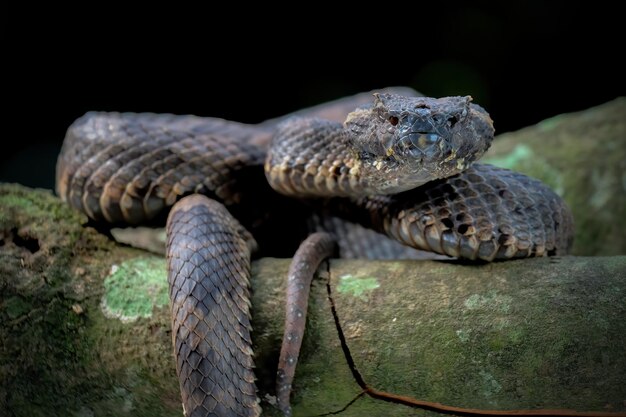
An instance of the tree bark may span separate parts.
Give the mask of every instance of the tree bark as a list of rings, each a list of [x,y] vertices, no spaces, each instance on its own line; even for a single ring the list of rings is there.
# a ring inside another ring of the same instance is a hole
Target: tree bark
[[[340,410],[361,392],[346,362],[331,309],[326,286],[328,282],[339,322],[358,371],[370,386],[393,393],[462,407],[500,409],[567,408],[591,411],[625,411],[626,390],[626,256],[546,258],[478,265],[455,262],[373,262],[333,260],[321,269],[313,286],[307,330],[294,388],[294,416],[311,415]],[[86,218],[70,210],[49,192],[12,185],[0,185],[0,408],[12,416],[178,416],[182,414],[173,362],[164,260],[159,256],[117,244],[85,224]],[[278,415],[270,403],[282,331],[284,282],[289,260],[263,259],[253,264],[253,323],[258,385],[265,415]],[[415,415],[415,409],[362,396],[340,415],[351,416]]]

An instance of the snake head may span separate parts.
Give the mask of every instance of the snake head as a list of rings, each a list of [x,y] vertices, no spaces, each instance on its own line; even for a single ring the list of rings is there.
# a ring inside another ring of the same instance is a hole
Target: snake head
[[[393,193],[414,188],[432,180],[448,177],[464,170],[483,155],[490,145],[494,134],[493,124],[487,112],[479,106],[472,103],[471,97],[446,97],[442,98],[410,97],[387,94],[375,94],[373,106],[357,110],[349,115],[345,122],[353,149],[361,163],[364,174],[371,178],[370,185],[380,193]]]

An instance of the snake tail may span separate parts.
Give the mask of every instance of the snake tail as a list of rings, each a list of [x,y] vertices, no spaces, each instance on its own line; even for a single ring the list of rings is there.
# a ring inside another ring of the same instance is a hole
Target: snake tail
[[[322,261],[334,253],[336,246],[335,240],[329,233],[318,232],[310,235],[299,247],[291,263],[288,275],[286,298],[286,305],[285,326],[277,373],[276,388],[278,406],[285,416],[291,416],[290,395],[297,362],[305,329],[309,295],[311,282],[317,269]]]

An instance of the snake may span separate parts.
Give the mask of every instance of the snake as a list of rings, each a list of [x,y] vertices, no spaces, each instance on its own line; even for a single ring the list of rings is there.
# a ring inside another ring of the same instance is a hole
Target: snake
[[[166,222],[168,276],[174,354],[185,416],[256,416],[262,413],[255,383],[251,334],[250,267],[253,256],[292,256],[297,248],[288,274],[284,337],[277,372],[276,394],[280,410],[290,416],[289,397],[304,329],[310,280],[321,262],[331,256],[378,258],[415,255],[420,250],[461,259],[488,261],[566,254],[573,243],[573,216],[564,201],[546,185],[522,174],[476,162],[489,148],[494,137],[493,122],[487,112],[468,97],[424,98],[408,88],[392,88],[345,98],[254,125],[214,118],[165,114],[91,112],[75,121],[68,129],[57,164],[56,185],[58,196],[93,220],[114,225]]]

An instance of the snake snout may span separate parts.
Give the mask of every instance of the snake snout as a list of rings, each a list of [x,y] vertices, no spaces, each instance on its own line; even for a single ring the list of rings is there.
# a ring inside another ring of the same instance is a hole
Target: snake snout
[[[396,158],[405,158],[407,163],[414,163],[437,158],[449,150],[451,146],[453,133],[448,126],[438,126],[437,124],[429,114],[422,117],[413,114],[404,117],[403,122],[399,123],[395,139],[387,148],[387,155],[395,155]]]

